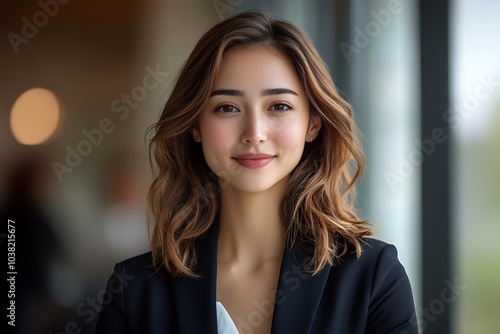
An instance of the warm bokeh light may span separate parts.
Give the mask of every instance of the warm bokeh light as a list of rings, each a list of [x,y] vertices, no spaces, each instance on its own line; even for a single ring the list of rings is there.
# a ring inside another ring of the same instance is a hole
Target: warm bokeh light
[[[47,89],[41,88],[32,88],[19,96],[12,107],[10,118],[10,124],[13,135],[18,142],[25,145],[35,145],[44,143],[52,137],[60,125],[62,113],[60,104],[55,94]]]

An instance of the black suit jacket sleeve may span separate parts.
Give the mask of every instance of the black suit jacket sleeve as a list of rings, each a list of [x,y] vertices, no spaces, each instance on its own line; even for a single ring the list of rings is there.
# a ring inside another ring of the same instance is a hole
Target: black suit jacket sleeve
[[[307,263],[307,257],[296,249],[285,249],[281,268],[272,321],[272,334],[363,334],[417,334],[418,330],[410,284],[405,271],[398,259],[396,247],[368,237],[364,242],[362,255],[358,260],[352,248],[335,266],[328,266],[313,276],[304,271],[303,264]],[[172,278],[164,269],[156,270],[152,267],[151,252],[119,263],[108,283],[97,323],[96,334],[137,334],[156,333],[217,334],[216,313],[216,258],[218,230],[217,224],[198,245],[198,263],[194,270],[202,279]]]
[[[127,319],[127,315],[125,311],[125,305],[123,291],[125,287],[124,279],[120,273],[122,270],[122,266],[119,262],[115,267],[112,275],[108,282],[103,300],[99,317],[100,323],[99,332],[112,334],[125,333],[129,333]],[[103,321],[107,319],[109,321]]]
[[[407,302],[412,295],[410,285],[405,270],[398,260],[396,248],[391,245],[387,245],[381,250],[374,274],[369,302],[367,325],[367,333],[392,333],[397,334],[418,333],[416,326],[412,321],[415,312],[413,302]]]
[[[97,323],[96,334],[167,333],[180,333],[177,325],[178,321],[171,284],[171,279],[164,270],[157,271],[153,268],[151,253],[147,253],[117,264],[112,275],[108,281]]]

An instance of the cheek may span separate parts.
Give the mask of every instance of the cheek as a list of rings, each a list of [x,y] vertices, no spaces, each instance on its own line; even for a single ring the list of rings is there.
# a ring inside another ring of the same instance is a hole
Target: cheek
[[[279,143],[282,147],[302,147],[301,144],[304,144],[307,127],[307,123],[300,121],[289,121],[286,125],[275,129],[274,133],[275,135],[275,141]]]
[[[225,150],[230,147],[231,143],[235,140],[237,134],[234,128],[227,126],[223,124],[213,123],[208,123],[202,125],[200,130],[204,149],[211,151],[205,153],[214,153]]]
[[[227,124],[222,124],[218,122],[208,122],[204,124],[200,124],[200,129],[202,140],[202,144],[204,157],[210,169],[222,180],[223,184],[229,181],[228,175],[232,175],[236,172],[231,170],[227,164],[229,156],[236,140],[239,138],[235,126],[230,126]]]

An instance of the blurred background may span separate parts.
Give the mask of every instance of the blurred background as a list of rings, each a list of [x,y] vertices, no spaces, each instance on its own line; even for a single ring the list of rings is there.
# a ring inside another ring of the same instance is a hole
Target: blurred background
[[[500,230],[500,72],[500,2],[493,0],[417,1],[407,0],[316,0],[310,1],[290,0],[146,0],[3,0],[0,5],[0,153],[0,210],[6,227],[10,218],[16,226],[16,333],[92,333],[104,288],[115,262],[148,251],[145,196],[151,180],[145,131],[157,120],[179,69],[201,35],[213,25],[243,10],[258,9],[269,11],[302,27],[310,36],[328,65],[341,94],[353,105],[368,157],[367,173],[360,187],[360,214],[378,227],[376,237],[396,245],[414,289],[417,311],[414,320],[424,333],[496,333],[500,325],[500,244],[497,240]],[[2,248],[7,252],[7,227],[0,232]]]

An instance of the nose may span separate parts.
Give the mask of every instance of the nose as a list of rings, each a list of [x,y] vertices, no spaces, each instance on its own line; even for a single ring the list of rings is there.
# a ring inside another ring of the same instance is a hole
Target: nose
[[[264,142],[268,139],[268,135],[269,131],[268,121],[264,115],[260,115],[256,112],[249,112],[244,119],[244,124],[242,133],[241,138],[241,142],[247,144],[252,144],[256,145]]]

